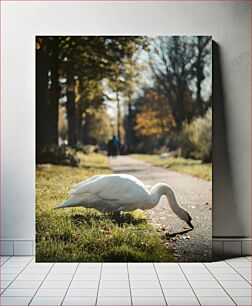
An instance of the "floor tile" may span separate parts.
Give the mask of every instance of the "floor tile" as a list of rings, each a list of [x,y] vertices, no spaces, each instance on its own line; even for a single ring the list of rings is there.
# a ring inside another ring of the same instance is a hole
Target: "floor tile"
[[[155,289],[145,288],[141,289],[137,288],[132,288],[131,291],[132,296],[163,296],[162,290],[160,289]]]
[[[153,274],[151,273],[155,274],[156,273],[154,268],[136,268],[132,267],[134,268],[129,268],[129,270],[128,270],[130,274]]]
[[[183,297],[188,296],[195,296],[194,292],[190,289],[186,288],[180,289],[182,288],[177,289],[179,288],[171,288],[169,289],[163,289],[164,295],[167,296],[185,296]]]
[[[77,288],[75,289],[82,288],[98,288],[98,282],[99,284],[98,280],[96,281],[87,281],[73,280],[70,285],[70,288]],[[113,288],[113,286],[110,287]],[[111,282],[110,283],[111,285]]]
[[[144,296],[144,297],[133,296],[132,298],[134,306],[137,305],[141,306],[146,305],[156,306],[161,306],[166,305],[166,303],[164,297],[159,296],[155,297]]]
[[[226,288],[226,290],[230,296],[251,296],[252,290],[251,292],[251,288]]]
[[[82,306],[86,305],[91,306],[95,305],[96,301],[96,297],[70,297],[66,296],[62,304],[63,305],[70,305],[77,306],[75,305]]]
[[[179,264],[177,263],[172,262],[168,263],[160,262],[160,263],[158,262],[156,263],[154,263],[154,265],[156,268],[159,267],[164,267],[162,268],[169,267],[179,267]]]
[[[40,288],[36,294],[36,296],[46,296],[50,297],[51,296],[64,296],[67,290],[66,288],[54,288],[56,289],[49,288],[43,289],[45,288]]]
[[[184,262],[177,264],[181,267],[193,267],[202,268],[200,267],[204,268],[204,264],[200,262]]]
[[[231,273],[233,274],[229,273],[231,274],[215,274],[215,278],[218,280],[235,280],[239,281],[243,280],[242,276],[237,273]]]
[[[225,268],[226,267],[230,267],[229,264],[224,261],[220,261],[218,262],[204,263],[204,266],[212,268],[215,267],[221,267]]]
[[[1,306],[7,305],[11,306],[16,305],[14,306],[19,305],[25,306],[30,304],[29,303],[32,298],[32,296],[29,297],[25,296],[27,297],[22,297],[18,296],[20,297],[1,297]]]
[[[27,289],[38,288],[40,285],[42,281],[33,281],[35,280],[29,281],[20,281],[16,280],[14,281],[13,281],[11,285],[8,287],[11,289]]]
[[[13,261],[20,261],[27,262],[31,261],[34,257],[32,256],[14,256],[12,257],[8,260]]]
[[[141,280],[145,281],[149,280],[156,281],[158,279],[156,274],[152,273],[153,274],[129,274],[129,277],[131,281],[136,280]]]
[[[251,273],[246,273],[248,274],[242,274],[241,276],[251,284],[252,284],[252,277]]]
[[[22,268],[26,267],[27,263],[25,262],[19,261],[15,262],[7,261],[7,262],[3,264],[1,268],[2,270],[2,267],[9,268]]]
[[[252,304],[252,298],[250,297],[233,297],[233,299],[237,305],[242,306],[242,305],[247,306],[251,306]]]
[[[173,297],[167,296],[166,299],[168,305],[185,305],[185,306],[188,305],[192,306],[193,305],[200,305],[198,300],[197,298],[192,296],[188,297]]]
[[[100,274],[75,274],[73,280],[91,280],[89,281],[99,280],[100,278]]]
[[[119,296],[117,297],[123,296],[121,297],[126,296],[130,296],[130,292],[129,288],[99,288],[98,296],[112,296],[116,297]]]
[[[247,262],[247,258],[245,257],[235,257],[237,258],[232,258],[225,260],[225,261],[229,263],[234,262]]]
[[[36,268],[50,268],[55,264],[51,263],[38,263],[33,262],[29,263],[27,267]]]
[[[1,265],[7,261],[8,261],[10,257],[8,256],[0,256],[0,263]]]
[[[41,305],[39,306],[45,305],[45,306],[49,305],[53,305],[53,306],[57,305],[61,305],[63,299],[62,295],[61,297],[51,297],[39,296],[35,296],[32,300],[30,305]]]
[[[32,267],[28,267],[24,269],[22,273],[31,274],[42,274],[46,275],[49,272],[50,268],[38,268]]]
[[[73,276],[73,274],[62,274],[54,273],[50,273],[46,276],[46,280],[52,280],[56,281],[67,280],[71,280]]]
[[[101,267],[89,267],[89,266],[87,267],[83,266],[81,267],[79,266],[76,271],[76,273],[85,273],[90,274],[94,273],[99,274],[101,270]]]
[[[235,304],[230,297],[226,296],[227,297],[198,297],[199,300],[202,306],[207,305],[211,306],[216,305],[218,306],[223,305],[221,306],[226,305],[230,306],[231,305],[235,305]]]
[[[188,281],[189,280],[199,280],[203,281],[208,280],[215,280],[215,278],[209,273],[205,274],[207,273],[202,273],[198,274],[187,274]]]
[[[79,265],[79,267],[85,267],[83,266],[88,267],[100,267],[106,263],[96,262],[81,262]],[[113,263],[108,263],[111,264],[115,264]]]
[[[178,281],[166,280],[162,280],[161,283],[162,288],[190,288],[190,284],[186,280]]]
[[[10,280],[2,280],[2,278],[0,282],[1,288],[6,288],[10,285],[12,281]]]
[[[5,266],[1,267],[1,274],[17,274],[21,272],[23,268],[19,267],[12,267],[14,268],[10,267],[3,267]]]
[[[134,280],[130,282],[130,287],[133,288],[143,288],[148,289],[148,288],[152,289],[156,289],[160,288],[160,285],[158,281],[157,280],[155,281],[136,281]]]
[[[236,280],[224,281],[221,280],[219,281],[221,285],[225,288],[251,288],[251,285],[247,282],[245,280],[243,281],[234,281]]]
[[[251,268],[249,267],[234,267],[234,268],[238,273],[242,274],[247,273],[251,273]]]
[[[42,280],[46,277],[45,276],[44,274],[29,274],[23,273],[19,275],[16,280],[20,281],[23,280]]]
[[[170,274],[158,274],[159,280],[163,281],[164,280],[172,280],[177,281],[182,280],[186,280],[186,278],[183,273],[179,274],[181,273],[172,273]]]
[[[104,267],[110,266],[111,267],[117,267],[128,266],[128,263],[126,262],[105,262],[101,265]]]
[[[180,267],[172,267],[170,268],[156,268],[157,273],[159,274],[174,273],[183,273]]]
[[[67,296],[77,296],[75,297],[82,296],[97,296],[97,294],[98,288],[77,288],[79,289],[73,288],[69,288],[69,290],[67,292]]]
[[[77,268],[79,265],[79,263],[55,263],[53,269],[60,269],[58,270],[67,269],[73,269],[73,270]]]
[[[103,274],[111,273],[109,274],[120,273],[127,273],[127,271],[128,271],[126,266],[124,266],[122,267],[117,268],[111,267],[113,268],[109,267],[105,268],[103,266],[102,271]]]
[[[53,289],[68,288],[69,284],[70,284],[70,280],[62,281],[53,281],[47,280],[43,282],[41,286],[42,289],[48,289],[46,288],[51,289],[49,288]]]
[[[1,274],[1,280],[14,280],[17,276],[17,274]]]
[[[229,267],[210,267],[209,269],[211,273],[216,274],[230,274],[235,273],[235,270],[233,268]]]
[[[239,305],[251,305],[251,285],[251,258],[244,257],[223,261],[203,264],[199,263],[128,263],[128,268],[126,263],[77,263],[35,263],[32,257],[21,257],[1,258],[6,262],[2,266],[5,273],[1,274],[2,286],[10,286],[2,292],[1,305],[28,305],[37,289],[40,288],[30,305],[60,305],[63,299],[63,305],[95,305],[96,297],[99,283],[98,305],[131,305],[130,291],[134,305],[165,305],[165,300],[170,305],[199,305],[195,292],[203,305],[234,305],[233,299]],[[160,284],[160,282],[165,295],[164,299]],[[129,270],[130,279],[127,278]],[[72,280],[75,271],[74,279]],[[41,283],[46,278],[45,282]]]
[[[120,305],[127,306],[132,305],[131,302],[131,298],[129,297],[98,297],[97,304],[97,306],[106,305],[110,305],[108,306],[114,305],[118,306]]]
[[[64,274],[68,274],[68,273],[72,274],[75,273],[75,272],[77,268],[77,266],[63,267],[56,266],[55,268],[55,266],[51,269],[50,273]]]
[[[111,288],[129,288],[129,281],[101,281],[99,285],[99,288],[106,288],[110,289]],[[132,287],[132,282],[131,285]],[[98,285],[98,282],[97,283]]]
[[[194,274],[209,273],[209,271],[203,266],[201,267],[182,267],[182,271],[183,270],[185,274]]]
[[[190,280],[190,283],[193,288],[221,288],[221,286],[217,281],[213,280],[208,281],[206,280],[207,281],[195,280]]]
[[[153,263],[145,263],[131,262],[133,263],[128,263],[129,270],[131,267],[138,267],[142,268],[153,267]]]
[[[205,297],[209,296],[218,297],[223,296],[227,296],[227,293],[221,288],[194,288],[194,290],[195,294],[199,297],[200,296],[205,296]]]
[[[251,271],[252,263],[248,261],[244,262],[231,262],[228,264],[234,268],[249,268]]]
[[[7,296],[11,297],[18,296],[22,297],[25,296],[33,296],[35,293],[37,289],[38,288],[34,288],[18,289],[11,289],[7,288],[2,295],[3,296]]]
[[[126,274],[102,274],[101,276],[101,280],[112,280],[110,281],[117,280],[128,280],[128,274],[124,273]]]

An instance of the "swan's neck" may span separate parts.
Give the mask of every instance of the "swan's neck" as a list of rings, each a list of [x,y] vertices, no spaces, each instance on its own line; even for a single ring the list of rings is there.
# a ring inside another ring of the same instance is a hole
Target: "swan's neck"
[[[165,195],[172,210],[180,219],[184,220],[187,218],[188,212],[183,208],[179,205],[176,199],[175,194],[172,188],[169,186],[163,183],[159,183],[159,184],[154,185],[151,190],[150,193],[151,200],[153,207],[157,205],[162,195]]]

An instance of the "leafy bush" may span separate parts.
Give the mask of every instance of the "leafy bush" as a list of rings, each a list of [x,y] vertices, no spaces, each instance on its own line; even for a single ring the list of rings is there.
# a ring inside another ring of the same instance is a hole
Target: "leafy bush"
[[[195,119],[190,123],[185,123],[183,126],[182,131],[180,135],[179,140],[181,148],[181,155],[186,158],[193,158],[200,159],[204,162],[208,162],[211,161],[212,155],[212,110],[213,109],[209,108],[204,117],[199,117]]]
[[[69,166],[76,167],[80,164],[78,158],[76,158],[74,150],[63,146],[51,145],[46,145],[48,146],[39,147],[37,148],[36,157],[36,163],[42,164],[46,164],[48,163],[58,165],[64,165]]]

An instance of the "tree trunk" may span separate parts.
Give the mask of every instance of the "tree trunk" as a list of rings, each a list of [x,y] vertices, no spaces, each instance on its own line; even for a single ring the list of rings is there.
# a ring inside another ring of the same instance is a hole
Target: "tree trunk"
[[[121,143],[121,135],[120,131],[121,123],[121,118],[120,103],[119,94],[117,90],[116,94],[117,104],[117,135],[119,143],[120,145]]]
[[[201,86],[202,82],[204,79],[204,75],[203,71],[204,67],[204,63],[202,62],[201,55],[201,50],[202,49],[198,48],[198,54],[196,62],[196,80],[197,78],[196,85],[197,90],[196,93],[196,99],[198,111],[197,112],[198,115],[202,115],[203,113],[203,102],[201,96]]]
[[[76,113],[75,98],[74,85],[75,85],[73,72],[69,64],[67,71],[67,100],[66,107],[67,111],[68,127],[68,145],[73,148],[76,147],[77,143],[76,122]]]
[[[126,139],[127,153],[132,153],[132,149],[133,131],[132,112],[132,108],[131,101],[129,101],[128,104],[128,111],[127,122]]]
[[[76,126],[77,134],[77,140],[79,143],[83,143],[83,120],[84,108],[84,104],[83,87],[82,80],[80,80],[78,84],[79,88],[78,90],[81,96],[80,99],[77,104],[77,110],[76,108],[77,114],[77,122]]]
[[[80,106],[77,109],[77,141],[81,143],[83,142],[83,121],[82,119],[83,115],[83,111]]]
[[[82,143],[85,145],[87,145],[91,143],[89,135],[90,116],[89,113],[86,113],[85,116],[85,121],[82,127]]]
[[[179,131],[181,129],[183,121],[185,120],[184,102],[184,90],[183,85],[179,79],[178,81],[176,97],[176,129]]]
[[[48,135],[50,131],[49,132],[49,128],[48,107],[48,67],[48,38],[44,37],[36,37],[39,44],[36,50],[36,147],[41,146],[40,147],[44,146],[49,143]]]
[[[50,62],[51,80],[50,98],[49,111],[49,116],[50,132],[48,136],[50,136],[50,142],[54,144],[58,145],[58,127],[59,99],[60,95],[59,76],[59,58],[58,37],[54,37],[50,44],[51,50]]]

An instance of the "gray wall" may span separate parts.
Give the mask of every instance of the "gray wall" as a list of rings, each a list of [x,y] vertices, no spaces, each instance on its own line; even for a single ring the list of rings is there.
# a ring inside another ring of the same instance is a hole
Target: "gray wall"
[[[215,137],[214,150],[215,168],[214,203],[213,220],[214,224],[213,233],[215,237],[250,237],[250,87],[251,83],[250,72],[250,4],[240,2],[201,2],[196,1],[188,3],[184,2],[154,3],[147,2],[127,3],[81,2],[47,3],[29,2],[2,2],[2,139],[2,196],[1,233],[3,239],[24,240],[33,240],[35,231],[35,107],[34,38],[36,34],[80,34],[102,34],[132,35],[136,34],[155,35],[211,35],[218,46],[215,56],[215,98],[214,131]]]

